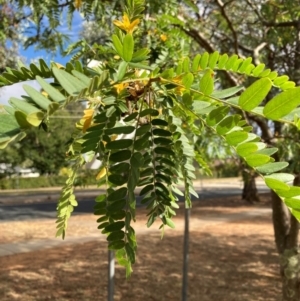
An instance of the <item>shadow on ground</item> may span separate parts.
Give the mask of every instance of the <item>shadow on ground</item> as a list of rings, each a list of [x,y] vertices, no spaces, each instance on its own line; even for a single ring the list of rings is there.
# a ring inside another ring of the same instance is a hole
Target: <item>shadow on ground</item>
[[[263,219],[261,223],[254,223],[250,221],[242,223],[237,227],[236,223],[228,223],[220,225],[208,226],[199,230],[191,232],[189,280],[189,301],[273,301],[280,300],[280,279],[278,275],[278,258],[274,248],[271,224]],[[0,301],[7,301],[19,300],[28,301],[44,301],[48,300],[63,301],[83,301],[106,300],[107,282],[107,256],[106,245],[97,241],[78,245],[4,257],[0,258]],[[179,231],[169,230],[162,241],[159,232],[139,235],[138,240],[139,245],[137,262],[134,266],[134,272],[130,280],[125,280],[125,271],[117,265],[115,284],[115,301],[181,301],[182,248],[183,238]]]

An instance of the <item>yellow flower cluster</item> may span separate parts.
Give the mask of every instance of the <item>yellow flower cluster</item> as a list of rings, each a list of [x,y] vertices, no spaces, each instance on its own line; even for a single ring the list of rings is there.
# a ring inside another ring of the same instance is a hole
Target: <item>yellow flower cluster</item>
[[[114,85],[115,90],[116,88],[117,94],[120,94],[127,86],[128,88],[128,83],[121,83]]]
[[[167,36],[165,34],[161,34],[160,37],[160,38],[164,43],[167,39]]]
[[[127,14],[125,13],[123,16],[122,21],[116,20],[113,22],[116,26],[125,31],[126,31],[126,33],[132,34],[136,27],[140,22],[140,20],[139,19],[135,19],[132,23],[130,20]]]
[[[78,11],[82,5],[82,0],[75,0],[74,2],[74,6]]]
[[[82,119],[80,121],[84,122],[83,123],[83,125],[82,129],[83,133],[85,133],[87,129],[91,126],[94,112],[94,109],[86,109],[88,110],[84,110],[84,115]]]

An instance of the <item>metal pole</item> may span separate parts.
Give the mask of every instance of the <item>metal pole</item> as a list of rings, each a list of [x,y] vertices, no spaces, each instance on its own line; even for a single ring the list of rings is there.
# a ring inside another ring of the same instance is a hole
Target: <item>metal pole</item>
[[[113,301],[114,299],[114,283],[115,265],[114,252],[110,250],[108,252],[108,301]]]
[[[185,211],[185,226],[184,233],[183,260],[183,269],[182,288],[182,301],[187,301],[188,299],[188,268],[189,248],[189,229],[190,211],[191,209],[190,208],[186,208]]]

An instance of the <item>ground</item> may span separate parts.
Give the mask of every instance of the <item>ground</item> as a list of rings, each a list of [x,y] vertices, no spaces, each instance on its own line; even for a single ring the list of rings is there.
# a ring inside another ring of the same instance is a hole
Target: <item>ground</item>
[[[271,216],[268,210],[262,215],[245,215],[244,212],[255,212],[261,209],[270,208],[269,195],[264,195],[262,204],[254,206],[242,202],[239,196],[195,202],[192,211],[190,227],[189,283],[188,290],[189,301],[275,301],[280,300],[279,258],[275,250]],[[46,300],[65,301],[82,301],[107,300],[107,246],[104,238],[86,243],[62,246],[49,249],[15,255],[0,257],[0,301],[20,300],[25,301],[42,301]],[[155,225],[153,229],[147,230],[145,226],[145,211],[139,208],[137,224],[138,252],[137,262],[133,267],[134,271],[130,279],[126,281],[124,269],[116,265],[115,290],[114,301],[181,301],[181,295],[184,210],[182,207],[175,218],[176,230],[168,229],[161,241],[161,234],[157,229],[159,225]],[[0,243],[29,240],[52,238],[55,228],[52,220],[35,220],[37,221],[0,223]],[[94,222],[96,216],[86,215],[73,216],[68,236],[82,236],[95,227]],[[220,221],[221,216],[228,216]]]

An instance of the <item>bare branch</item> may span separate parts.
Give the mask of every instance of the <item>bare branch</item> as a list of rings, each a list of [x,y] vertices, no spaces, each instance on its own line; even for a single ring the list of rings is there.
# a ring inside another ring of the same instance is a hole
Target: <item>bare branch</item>
[[[230,19],[229,18],[225,10],[225,6],[221,0],[216,0],[216,2],[219,7],[221,11],[222,16],[223,16],[227,23],[229,28],[231,31],[233,36],[234,44],[235,53],[238,54],[238,39],[237,34]]]
[[[251,1],[252,0],[246,0],[247,4],[250,6],[257,16],[262,23],[264,25],[268,27],[298,27],[300,23],[300,19],[283,22],[269,22],[265,21],[263,17],[258,10],[253,4]]]
[[[280,23],[272,22],[263,22],[264,25],[271,27],[298,27],[298,26],[300,22],[300,18],[299,20],[295,20],[284,22],[278,22]]]
[[[265,42],[263,42],[254,49],[253,48],[253,53],[254,63],[257,65],[261,64],[260,63],[259,56],[259,52],[268,44]]]
[[[181,27],[179,28],[189,36],[193,38],[197,43],[207,51],[211,53],[213,53],[215,50],[211,44],[201,35],[201,33],[194,29],[188,29],[188,30],[179,25],[173,25],[179,27]]]
[[[259,127],[262,133],[261,138],[262,136],[263,141],[267,143],[271,143],[272,139],[273,141],[273,136],[267,123],[266,120],[262,119],[259,117],[255,115],[247,114],[248,120],[254,121]]]

